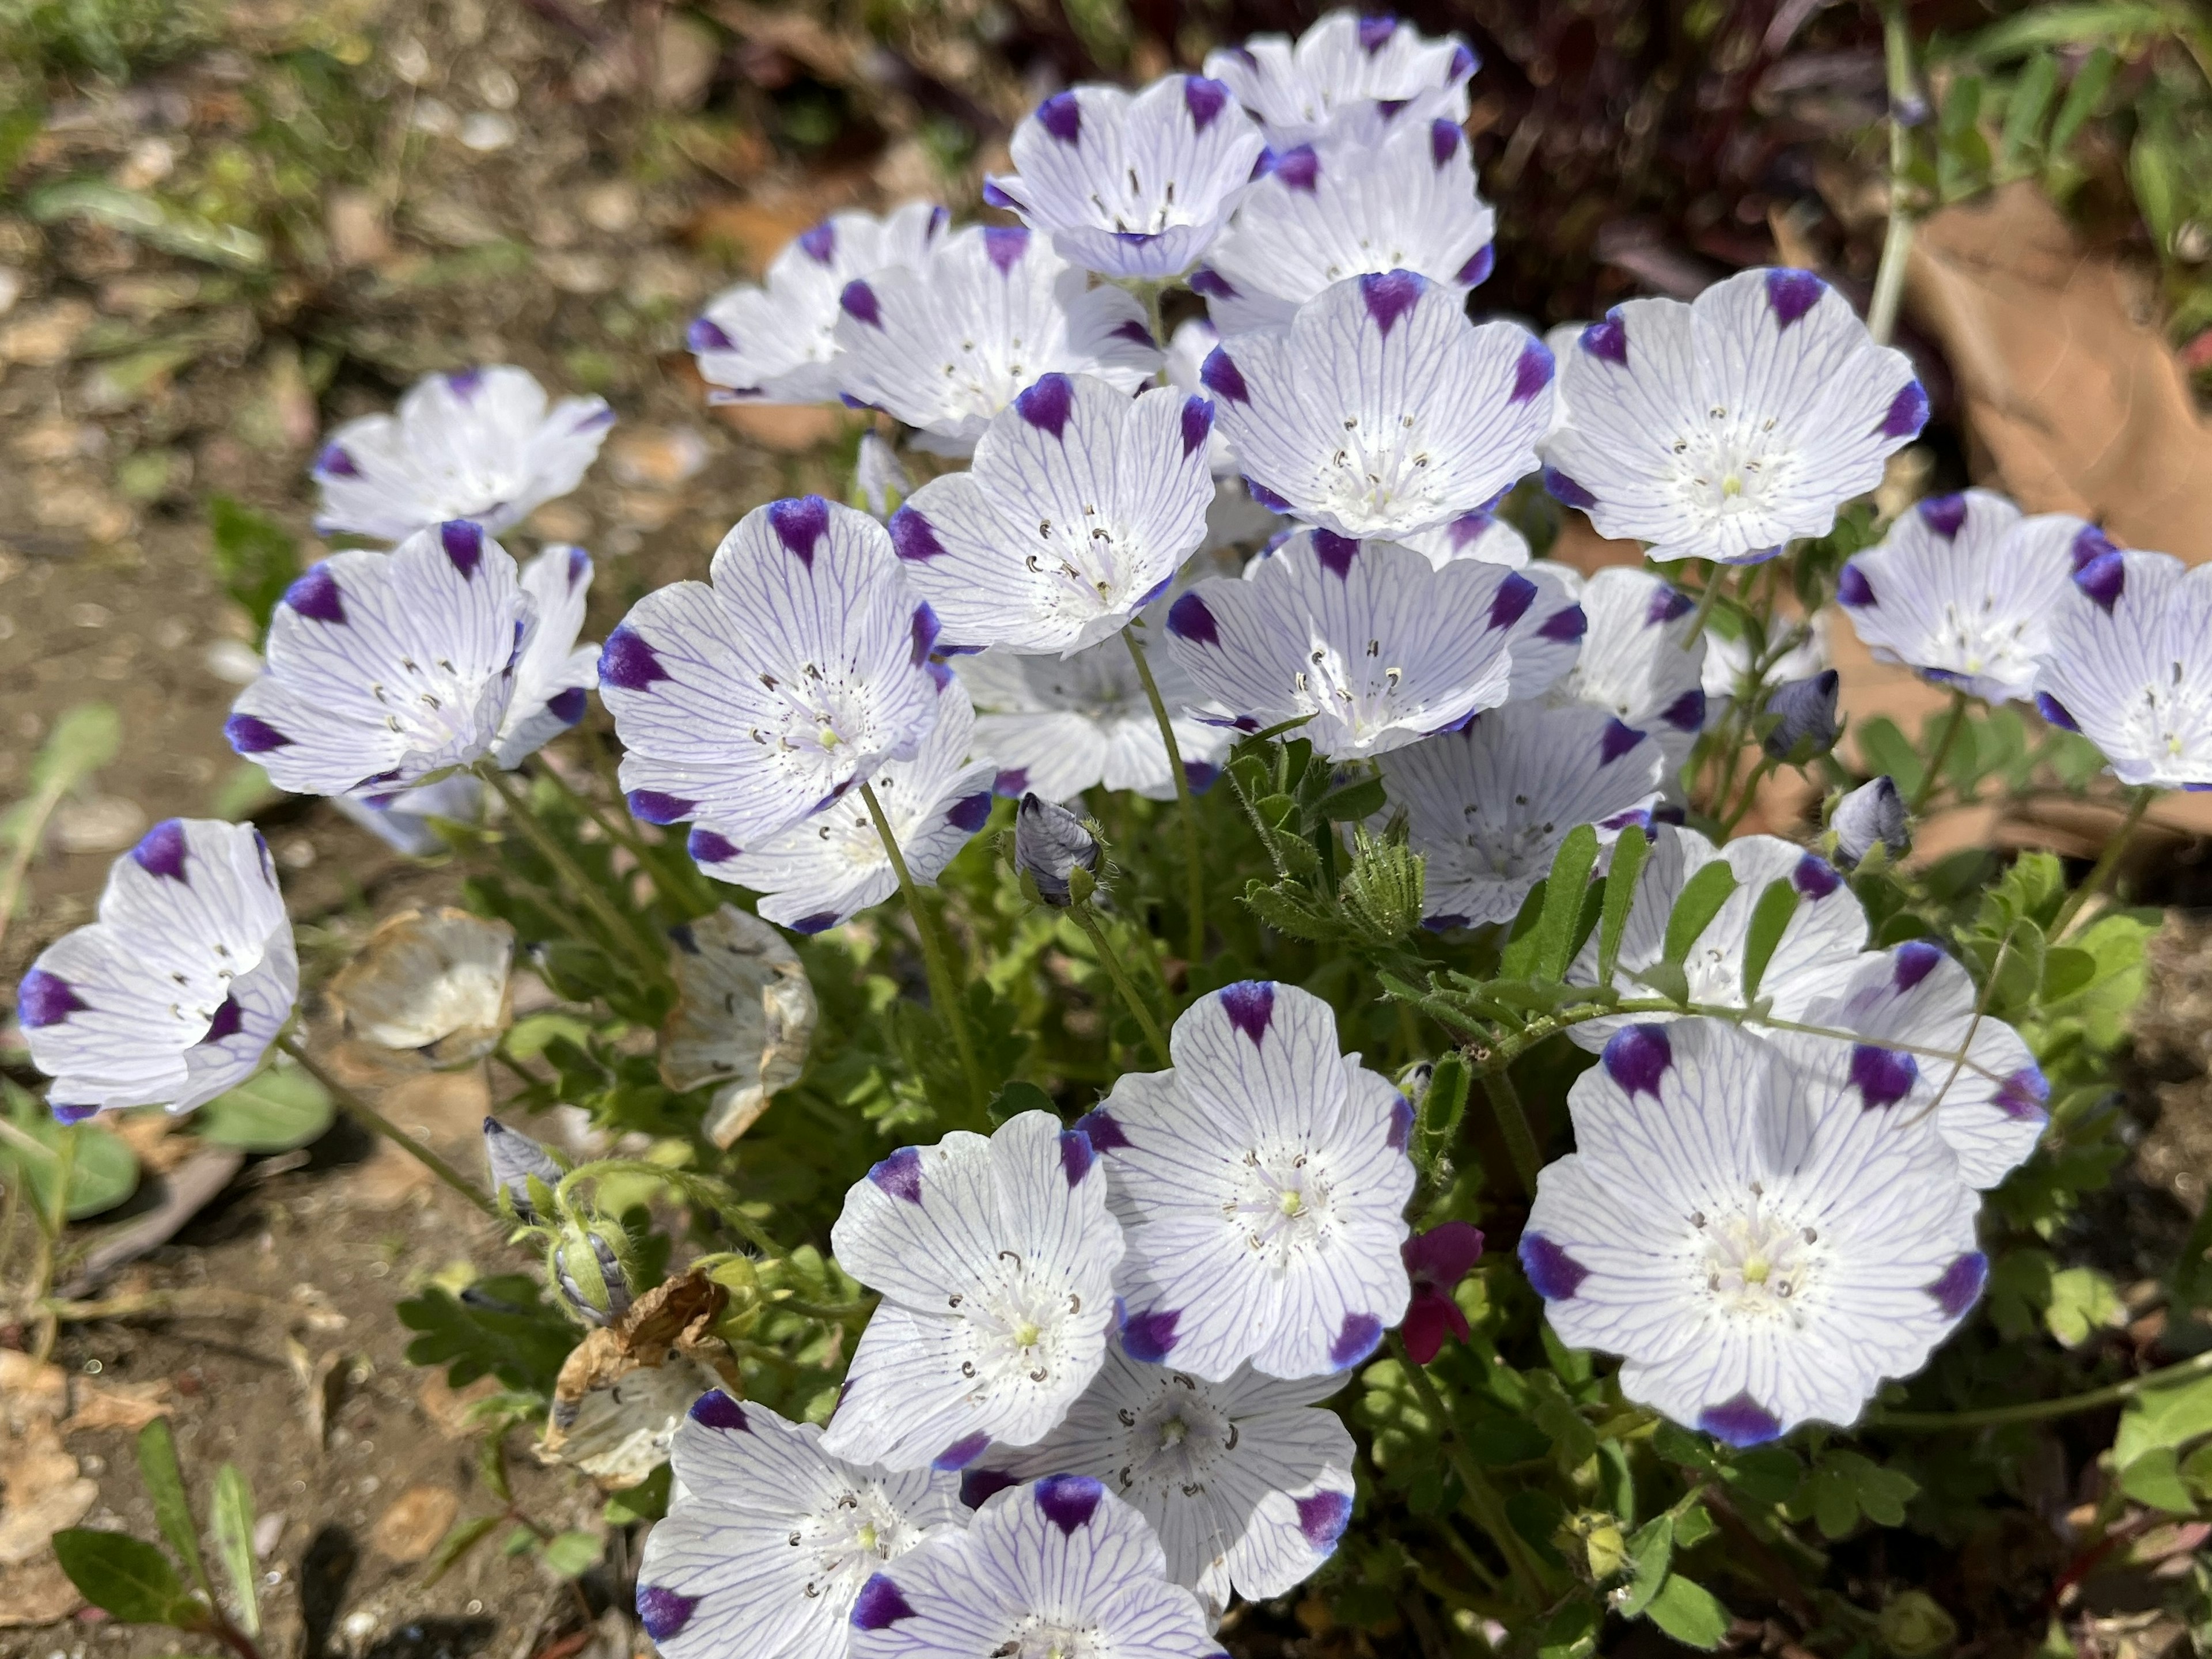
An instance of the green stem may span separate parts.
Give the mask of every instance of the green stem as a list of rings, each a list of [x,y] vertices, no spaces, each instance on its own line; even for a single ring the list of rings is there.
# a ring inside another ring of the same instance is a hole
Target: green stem
[[[934,919],[926,908],[887,817],[870,783],[862,782],[860,791],[893,868],[905,904],[916,926],[932,999],[947,1022],[969,1088],[975,1118],[982,1120],[988,1094],[969,1031],[957,981],[951,972]]]
[[[1906,803],[1908,814],[1919,816],[1936,787],[1942,770],[1965,724],[1968,702],[1963,692],[1954,690],[1948,718],[1927,763],[1921,781]]]
[[[2135,789],[2130,806],[2120,826],[2109,840],[2084,883],[2069,896],[2048,933],[2053,942],[2062,939],[2086,905],[2110,885],[2122,857],[2157,792],[2147,786]]]
[[[1519,1093],[1510,1079],[1507,1064],[1499,1061],[1481,1072],[1483,1085],[1523,1193],[1531,1197],[1535,1195],[1542,1159]]]
[[[618,822],[598,804],[579,792],[541,755],[535,758],[531,775],[546,780],[573,809],[595,823],[610,840],[627,849],[651,877],[662,896],[689,902],[696,897],[696,883],[687,855],[664,844],[653,844]]]
[[[2169,1387],[2212,1372],[2212,1349],[2178,1364],[2081,1395],[1968,1411],[1875,1413],[1868,1420],[1870,1428],[1915,1431],[1938,1431],[2007,1425],[2071,1415],[2123,1402],[2148,1390]]]
[[[487,764],[479,769],[480,775],[507,805],[511,819],[521,828],[525,836],[576,893],[600,925],[628,950],[651,978],[665,985],[670,981],[665,953],[648,941],[629,918],[619,912],[602,888],[586,872],[558,840],[539,822],[525,791],[520,790],[495,765]]]
[[[1393,1330],[1388,1340],[1392,1352],[1436,1425],[1446,1457],[1464,1488],[1468,1510],[1503,1556],[1516,1587],[1534,1604],[1540,1604],[1547,1589],[1541,1575],[1509,1518],[1503,1497],[1467,1455],[1452,1425],[1455,1419],[1425,1369],[1411,1359],[1400,1334]]]
[[[1188,916],[1188,960],[1194,965],[1204,959],[1206,934],[1204,868],[1196,806],[1169,714],[1144,651],[1132,626],[1121,629],[1123,637],[1163,737],[1182,823]]]
[[[499,1219],[499,1211],[481,1190],[436,1153],[369,1104],[365,1099],[316,1061],[296,1036],[288,1032],[277,1039],[277,1045],[327,1090],[333,1098],[366,1127],[387,1139],[413,1156],[444,1183],[469,1200],[482,1211]]]
[[[1699,599],[1685,645],[1686,648],[1695,644],[1699,638],[1718,599],[1724,580],[1724,567],[1709,566],[1708,579]]]
[[[1736,805],[1721,825],[1719,840],[1726,840],[1756,802],[1759,787],[1767,776],[1779,766],[1771,757],[1762,756],[1747,780]]]
[[[1903,0],[1890,0],[1883,7],[1889,117],[1889,209],[1887,227],[1867,319],[1869,331],[1875,342],[1887,344],[1893,333],[1900,306],[1913,233],[1912,217],[1905,200],[1911,161],[1910,128],[1899,112],[1919,101],[1912,63],[1911,39]]]
[[[1161,1067],[1172,1067],[1168,1044],[1152,1013],[1133,984],[1087,903],[1071,906],[1068,915],[1090,939],[1107,973],[1143,1031]]]

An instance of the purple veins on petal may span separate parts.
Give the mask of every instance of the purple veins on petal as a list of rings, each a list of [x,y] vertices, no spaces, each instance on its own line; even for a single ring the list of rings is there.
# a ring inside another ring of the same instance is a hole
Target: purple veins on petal
[[[1257,1046],[1261,1045],[1271,1024],[1275,999],[1275,985],[1270,981],[1242,981],[1223,988],[1218,994],[1224,1012],[1233,1026],[1243,1033]]]
[[[1209,354],[1200,368],[1200,381],[1208,390],[1239,404],[1249,404],[1250,400],[1249,389],[1238,367],[1224,348],[1217,346]]]
[[[1131,1144],[1117,1121],[1105,1109],[1095,1109],[1079,1119],[1073,1129],[1085,1134],[1095,1150],[1109,1152],[1127,1149]]]
[[[725,1390],[717,1389],[701,1396],[690,1409],[690,1417],[705,1426],[719,1430],[750,1432],[750,1425],[740,1403]]]
[[[696,802],[664,792],[641,789],[630,791],[627,797],[627,805],[632,815],[643,822],[665,826],[689,817],[696,809]]]
[[[818,263],[826,265],[833,262],[836,248],[836,232],[833,222],[825,220],[803,233],[796,240],[804,252]]]
[[[1018,394],[1014,400],[1015,410],[1028,424],[1058,439],[1063,439],[1065,428],[1072,411],[1073,384],[1065,374],[1048,373]]]
[[[440,526],[441,544],[448,559],[465,579],[473,579],[481,560],[484,538],[481,526],[471,520],[447,520]]]
[[[1609,720],[1601,736],[1599,752],[1601,764],[1610,764],[1634,749],[1644,741],[1644,733],[1628,726],[1617,718]]]
[[[1531,1285],[1547,1302],[1572,1299],[1589,1272],[1561,1247],[1540,1233],[1526,1231],[1520,1240],[1517,1254]]]
[[[1855,562],[1845,562],[1838,576],[1837,595],[1839,604],[1854,608],[1873,607],[1877,602],[1874,589],[1863,569]]]
[[[1067,1184],[1072,1188],[1079,1184],[1090,1171],[1095,1161],[1094,1147],[1088,1135],[1079,1129],[1062,1131],[1059,1138],[1060,1155]]]
[[[735,343],[721,326],[708,317],[702,316],[693,319],[687,328],[685,337],[686,349],[695,353],[734,349]]]
[[[1701,688],[1693,688],[1682,693],[1661,713],[1659,718],[1667,724],[1682,732],[1694,732],[1703,729],[1706,712],[1706,695]]]
[[[906,1201],[920,1205],[921,1177],[920,1151],[913,1146],[899,1149],[872,1167],[867,1178],[883,1190]]]
[[[993,792],[986,791],[961,799],[948,810],[945,819],[956,828],[970,834],[981,830],[988,820],[992,808]]]
[[[915,1616],[892,1579],[878,1572],[866,1581],[855,1601],[849,1620],[854,1627],[865,1631],[880,1631],[899,1620]]]
[[[289,745],[294,740],[258,716],[240,713],[230,715],[224,725],[225,736],[235,751],[244,755],[260,754]]]
[[[943,556],[945,550],[930,521],[909,505],[902,505],[894,513],[886,526],[896,555],[904,561],[917,562]]]
[[[1955,1259],[1938,1279],[1923,1288],[1947,1316],[1954,1319],[1962,1316],[1979,1297],[1987,1278],[1989,1265],[1987,1256],[1979,1251],[1969,1251]]]
[[[1168,630],[1177,637],[1201,645],[1219,646],[1219,638],[1217,623],[1200,594],[1194,591],[1182,595],[1170,608],[1167,622]]]
[[[1455,280],[1459,285],[1469,288],[1478,286],[1486,281],[1494,270],[1496,253],[1494,244],[1486,243],[1455,272]]]
[[[1103,1486],[1097,1479],[1060,1474],[1037,1481],[1033,1496],[1040,1511],[1066,1536],[1090,1522],[1103,1494]]]
[[[1910,991],[1919,984],[1943,957],[1944,953],[1933,944],[1917,940],[1907,942],[1897,947],[1893,957],[1893,980],[1899,991]]]
[[[919,666],[927,658],[941,633],[941,624],[933,609],[926,601],[916,605],[910,623],[910,664]]]
[[[829,531],[829,504],[819,495],[811,495],[802,497],[781,500],[770,503],[768,508],[769,521],[783,546],[810,568],[819,543]]]
[[[1588,632],[1588,617],[1582,606],[1578,604],[1568,605],[1553,613],[1536,631],[1540,637],[1556,643],[1571,644],[1582,640]]]
[[[617,624],[602,647],[597,671],[601,684],[625,690],[643,691],[654,684],[672,678],[646,641],[626,623]]]
[[[1504,575],[1493,596],[1490,609],[1488,628],[1493,631],[1511,627],[1525,615],[1540,591],[1534,582],[1516,570]]]
[[[1334,1550],[1348,1524],[1353,1506],[1351,1494],[1326,1489],[1294,1500],[1299,1529],[1313,1550],[1325,1553]]]
[[[1036,111],[1036,118],[1047,131],[1062,143],[1073,145],[1079,141],[1081,128],[1081,106],[1073,92],[1061,92],[1045,100]]]
[[[1962,493],[1926,498],[1917,504],[1917,511],[1926,526],[1948,540],[1955,540],[1968,515],[1968,501]]]
[[[1371,1313],[1350,1313],[1346,1316],[1339,1333],[1329,1350],[1329,1358],[1336,1369],[1342,1370],[1358,1363],[1372,1353],[1380,1344],[1383,1329],[1382,1321]]]
[[[640,1584],[636,1596],[636,1608],[647,1635],[658,1643],[680,1633],[690,1620],[700,1598],[685,1595],[669,1587]]]
[[[2113,543],[2101,528],[2094,525],[2086,525],[2075,535],[2069,549],[2072,568],[2078,572],[2100,557],[2117,550]]]
[[[1584,328],[1578,337],[1581,349],[1590,356],[1626,367],[1627,361],[1627,348],[1625,322],[1615,311],[1604,319]]]
[[[1859,1089],[1866,1109],[1874,1109],[1892,1106],[1909,1095],[1918,1078],[1917,1062],[1912,1055],[1873,1044],[1854,1044],[1850,1068],[1851,1083]]]
[[[1358,24],[1358,39],[1361,46],[1372,56],[1391,40],[1398,27],[1398,21],[1392,14],[1384,13],[1361,16]]]
[[[858,321],[881,330],[883,326],[879,301],[872,288],[863,279],[855,279],[846,285],[840,295],[841,308]]]
[[[2078,589],[2109,615],[2125,590],[2126,569],[2124,556],[2117,551],[2100,556],[2077,569],[2073,579]]]
[[[1801,859],[1792,872],[1792,883],[1803,896],[1814,900],[1825,898],[1835,891],[1841,883],[1841,878],[1831,865],[1816,855],[1808,853]]]
[[[1357,539],[1341,536],[1323,529],[1316,529],[1312,533],[1312,544],[1317,558],[1322,564],[1341,580],[1347,580],[1354,560],[1359,552],[1360,544]]]
[[[1386,338],[1398,320],[1416,305],[1427,286],[1426,280],[1413,271],[1400,270],[1361,275],[1358,279],[1365,308]]]
[[[2037,692],[2035,702],[2039,713],[2047,722],[2069,732],[2079,732],[2079,725],[2063,704],[2047,693]]]
[[[1803,319],[1818,303],[1828,287],[1820,277],[1808,271],[1793,269],[1777,269],[1767,271],[1765,283],[1768,300],[1782,330]]]
[[[227,996],[211,1017],[208,1030],[201,1040],[203,1044],[218,1043],[236,1036],[243,1029],[244,1012],[234,996]]]
[[[1180,1310],[1158,1310],[1133,1316],[1124,1313],[1119,1324],[1122,1348],[1130,1357],[1146,1364],[1163,1364],[1177,1341]]]
[[[1515,403],[1527,402],[1552,381],[1555,370],[1553,354],[1540,339],[1531,338],[1525,346],[1516,365],[1514,386],[1509,400]]]
[[[2004,1078],[1995,1094],[1996,1105],[2008,1116],[2017,1120],[2040,1119],[2048,1115],[2049,1084],[2039,1068],[2032,1063]]]
[[[1556,467],[1546,466],[1541,476],[1543,484],[1547,492],[1565,505],[1586,510],[1596,506],[1596,497]]]
[[[1181,416],[1181,432],[1184,456],[1188,457],[1207,442],[1213,425],[1214,406],[1210,400],[1194,396],[1186,399]]]
[[[994,267],[1003,276],[1025,256],[1030,243],[1030,232],[1024,227],[988,226],[983,228],[983,239],[988,256]]]
[[[1894,397],[1879,430],[1885,435],[1894,438],[1908,438],[1917,434],[1925,424],[1929,413],[1929,399],[1924,389],[1916,379],[1908,382]]]
[[[185,871],[186,841],[182,823],[177,818],[163,820],[149,830],[132,850],[131,856],[135,862],[149,874],[188,884]]]
[[[358,477],[362,474],[349,452],[341,445],[334,442],[326,446],[319,454],[313,468],[314,473],[348,477]]]
[[[1747,1390],[1717,1406],[1706,1407],[1698,1414],[1698,1427],[1726,1444],[1741,1449],[1769,1442],[1779,1437],[1783,1428],[1778,1418],[1754,1401]]]
[[[1227,88],[1218,82],[1198,76],[1188,76],[1184,78],[1184,102],[1196,130],[1202,132],[1217,118],[1231,98]]]
[[[1642,1091],[1657,1098],[1661,1081],[1673,1062],[1671,1042],[1663,1024],[1632,1024],[1613,1035],[1601,1053],[1601,1062],[1614,1082],[1631,1096]]]
[[[73,1012],[84,1011],[88,1006],[77,998],[72,987],[64,980],[44,969],[33,968],[23,975],[15,995],[19,1022],[26,1028],[35,1029],[58,1024]]]

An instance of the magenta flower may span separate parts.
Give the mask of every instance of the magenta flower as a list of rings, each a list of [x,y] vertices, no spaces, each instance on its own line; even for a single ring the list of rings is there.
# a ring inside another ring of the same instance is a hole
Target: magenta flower
[[[1480,1258],[1484,1244],[1483,1231],[1463,1221],[1449,1221],[1406,1240],[1401,1252],[1412,1284],[1412,1297],[1400,1330],[1409,1358],[1422,1366],[1431,1363],[1442,1347],[1447,1329],[1466,1342],[1470,1334],[1468,1319],[1454,1300],[1453,1290]]]

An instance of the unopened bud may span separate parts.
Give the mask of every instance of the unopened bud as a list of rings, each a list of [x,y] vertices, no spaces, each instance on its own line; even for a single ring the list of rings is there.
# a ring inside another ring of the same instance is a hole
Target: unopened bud
[[[628,1276],[615,1246],[598,1231],[572,1229],[552,1253],[553,1278],[574,1311],[593,1325],[605,1326],[616,1323],[629,1310],[631,1294]]]
[[[1837,852],[1842,863],[1855,866],[1866,859],[1877,844],[1886,848],[1891,860],[1901,858],[1910,848],[1905,802],[1893,781],[1885,774],[1844,795],[1837,802],[1829,824],[1837,839]]]
[[[855,490],[869,514],[884,520],[913,491],[913,484],[890,444],[873,431],[862,434],[856,457]]]
[[[1765,712],[1777,721],[1764,740],[1765,753],[1778,761],[1808,759],[1832,748],[1839,732],[1836,720],[1840,675],[1832,669],[1806,678],[1784,683],[1769,696]]]
[[[1064,908],[1088,898],[1101,859],[1097,839],[1077,815],[1031,793],[1024,795],[1018,811],[1014,834],[1014,854],[1017,868],[1031,880],[1042,902],[1054,908]]]
[[[527,1223],[538,1219],[529,1190],[530,1177],[534,1176],[549,1189],[557,1186],[565,1172],[540,1144],[486,1115],[483,1126],[486,1153],[495,1194],[505,1195],[520,1220]]]

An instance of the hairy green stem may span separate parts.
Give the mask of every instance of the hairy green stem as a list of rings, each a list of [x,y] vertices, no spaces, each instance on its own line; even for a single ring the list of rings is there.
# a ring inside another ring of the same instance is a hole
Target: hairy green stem
[[[2147,785],[2136,789],[2127,814],[2107,843],[2082,884],[2069,895],[2048,933],[2053,942],[2063,938],[2084,908],[2112,883],[2120,861],[2157,792]]]
[[[1161,1067],[1172,1067],[1168,1044],[1152,1013],[1127,972],[1088,904],[1079,904],[1069,907],[1068,915],[1090,939],[1101,962],[1122,999],[1139,1024]]]
[[[627,849],[652,878],[655,886],[664,896],[690,901],[696,896],[697,883],[687,856],[680,850],[648,842],[568,783],[555,767],[541,756],[534,757],[532,775],[545,779],[574,810],[596,824],[613,842]]]
[[[1509,1518],[1503,1496],[1467,1455],[1454,1427],[1449,1410],[1425,1368],[1413,1361],[1399,1333],[1393,1331],[1389,1337],[1389,1347],[1437,1427],[1443,1450],[1462,1484],[1470,1516],[1485,1530],[1504,1559],[1516,1586],[1532,1604],[1539,1604],[1547,1590],[1540,1571]]]
[[[948,1024],[969,1091],[971,1107],[977,1121],[983,1120],[988,1094],[967,1024],[957,980],[952,975],[935,919],[924,904],[890,823],[871,784],[863,781],[860,791],[893,868],[902,896],[919,937],[931,995]]]
[[[1531,1198],[1535,1194],[1542,1159],[1522,1103],[1510,1079],[1508,1065],[1502,1061],[1485,1068],[1480,1073],[1486,1095],[1522,1191]]]
[[[1902,112],[1919,101],[1912,61],[1911,45],[1904,0],[1887,0],[1883,8],[1889,118],[1889,191],[1887,227],[1867,319],[1869,331],[1876,343],[1887,344],[1893,336],[1900,307],[1913,234],[1912,216],[1905,201],[1911,157],[1910,127]]]
[[[539,821],[526,792],[519,788],[494,764],[485,763],[477,771],[507,806],[510,817],[523,831],[525,836],[569,885],[602,927],[631,954],[649,977],[665,986],[671,979],[665,952],[649,941],[630,918],[619,912],[604,890]]]
[[[1131,626],[1121,630],[1163,737],[1183,827],[1188,918],[1188,960],[1194,965],[1204,959],[1206,938],[1205,882],[1197,810],[1172,723],[1144,650]]]
[[[498,1210],[482,1191],[435,1152],[373,1107],[365,1099],[316,1061],[295,1036],[288,1032],[277,1038],[277,1045],[321,1085],[338,1103],[366,1127],[393,1142],[424,1165],[433,1175],[489,1215],[499,1217]]]
[[[1868,1419],[1869,1427],[1908,1431],[1938,1431],[2007,1425],[2067,1416],[2125,1401],[2146,1391],[2169,1387],[2212,1373],[2212,1349],[2175,1364],[2082,1394],[2051,1400],[1958,1412],[1877,1412]]]
[[[1967,710],[1967,699],[1963,692],[1954,690],[1948,720],[1928,761],[1921,781],[1905,804],[1908,814],[1920,815],[1936,787],[1942,769],[1964,726]]]

